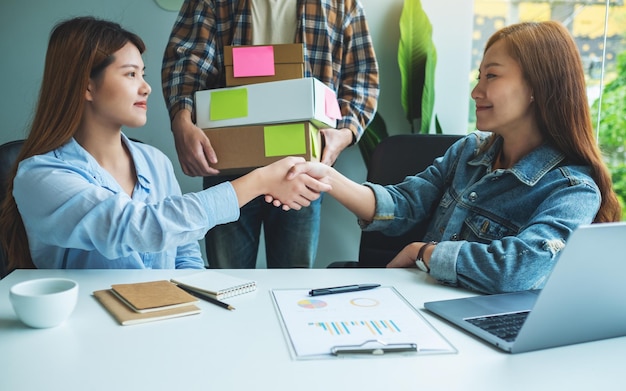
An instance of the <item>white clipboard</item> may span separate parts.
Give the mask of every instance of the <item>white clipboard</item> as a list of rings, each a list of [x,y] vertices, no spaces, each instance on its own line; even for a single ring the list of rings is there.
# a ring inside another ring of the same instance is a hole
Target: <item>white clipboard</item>
[[[414,308],[392,287],[382,287],[370,290],[319,296],[309,296],[309,289],[275,289],[270,291],[293,359],[312,359],[342,357],[369,357],[395,355],[444,354],[457,352],[455,348]]]

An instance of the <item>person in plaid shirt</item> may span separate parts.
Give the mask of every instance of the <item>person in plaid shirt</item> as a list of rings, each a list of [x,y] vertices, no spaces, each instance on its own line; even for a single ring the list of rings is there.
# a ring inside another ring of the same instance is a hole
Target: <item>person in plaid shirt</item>
[[[178,157],[184,173],[191,176],[204,176],[205,188],[234,178],[220,174],[212,165],[218,158],[204,132],[194,124],[194,95],[196,91],[225,87],[223,46],[295,43],[303,43],[305,60],[305,77],[315,77],[336,91],[342,115],[335,129],[321,129],[324,147],[321,162],[332,166],[342,150],[358,141],[375,113],[379,92],[378,67],[363,7],[359,0],[185,0],[180,10],[164,53],[162,75],[163,93],[170,117]],[[311,267],[315,259],[319,235],[321,199],[298,211],[281,211],[260,198],[243,207],[239,221],[215,227],[206,234],[206,247],[209,266],[217,268],[255,268],[261,225],[264,229],[268,267]]]

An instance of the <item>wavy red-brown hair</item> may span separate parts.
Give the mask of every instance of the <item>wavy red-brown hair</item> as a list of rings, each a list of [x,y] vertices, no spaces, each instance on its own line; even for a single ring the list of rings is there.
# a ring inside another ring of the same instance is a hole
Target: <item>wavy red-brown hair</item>
[[[553,21],[544,22],[524,22],[511,25],[503,28],[492,35],[485,46],[485,52],[496,42],[503,41],[510,55],[518,61],[526,80],[533,92],[536,122],[546,141],[562,152],[570,163],[591,166],[592,176],[599,188],[602,196],[601,205],[593,222],[606,222],[621,221],[621,207],[613,188],[610,172],[603,160],[601,152],[596,142],[587,98],[584,71],[580,55],[573,38],[567,29],[560,23]]]
[[[113,54],[129,42],[136,46],[142,54],[145,49],[145,43],[138,36],[122,28],[119,24],[90,17],[78,17],[58,23],[51,33],[47,50],[43,77],[36,111],[29,134],[17,159],[17,163],[31,156],[47,153],[65,144],[72,138],[80,123],[85,103],[85,94],[90,78],[97,78],[107,66],[114,61]],[[0,209],[0,241],[9,261],[8,271],[18,268],[33,268],[26,232],[13,195],[13,181],[17,168],[16,162],[8,181],[7,192]]]

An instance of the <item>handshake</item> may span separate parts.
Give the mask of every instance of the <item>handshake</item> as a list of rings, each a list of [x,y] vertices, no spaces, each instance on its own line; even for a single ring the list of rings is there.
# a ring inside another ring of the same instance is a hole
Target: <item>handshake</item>
[[[298,157],[287,157],[269,165],[255,170],[260,175],[259,182],[265,196],[265,201],[286,211],[291,209],[298,210],[309,205],[320,197],[322,192],[328,192],[332,190],[331,181],[332,167],[316,162],[308,162]]]

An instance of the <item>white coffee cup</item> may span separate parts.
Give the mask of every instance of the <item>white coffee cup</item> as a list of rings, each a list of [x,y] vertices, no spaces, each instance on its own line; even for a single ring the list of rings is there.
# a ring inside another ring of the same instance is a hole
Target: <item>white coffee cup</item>
[[[76,306],[78,294],[78,282],[69,279],[57,278],[44,278],[31,280],[15,284],[10,289],[9,296],[11,303],[19,319],[25,324],[34,328],[46,328],[58,326],[66,320],[71,314]]]

